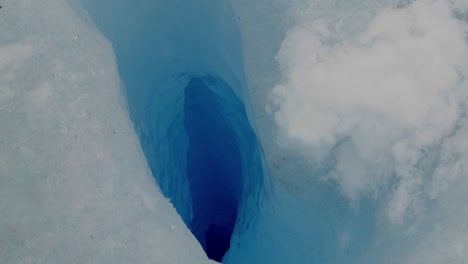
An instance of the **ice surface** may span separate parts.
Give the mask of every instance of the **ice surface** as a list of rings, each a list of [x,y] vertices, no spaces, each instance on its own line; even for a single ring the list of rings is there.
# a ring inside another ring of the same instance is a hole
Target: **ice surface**
[[[264,15],[249,8],[250,3],[240,1],[236,11],[240,17],[245,46],[247,81],[253,94],[270,94],[268,103],[262,98],[253,97],[254,108],[261,142],[272,174],[288,192],[290,200],[280,199],[274,203],[280,219],[289,229],[290,236],[302,247],[293,248],[298,263],[459,263],[467,262],[468,230],[465,221],[468,211],[466,204],[467,170],[466,136],[467,50],[467,1],[288,1],[284,9],[284,1],[258,1],[253,3],[269,11]],[[281,46],[276,54],[260,53],[261,60],[254,60],[261,39],[278,40]],[[272,69],[271,62],[276,55],[278,67]],[[277,30],[267,30],[273,24]],[[272,78],[277,80],[274,85],[270,85]],[[270,132],[277,126],[277,134]]]
[[[371,1],[326,0],[146,1],[72,1],[73,12],[64,1],[1,1],[0,96],[0,263],[56,263],[71,262],[200,263],[207,261],[202,250],[212,251],[206,240],[221,241],[213,252],[224,252],[232,228],[230,248],[222,263],[389,263],[468,263],[468,178],[468,125],[466,117],[468,62],[467,32],[468,8],[467,0]],[[177,208],[180,219],[158,190],[147,169],[121,99],[119,75],[125,86],[123,90],[144,154],[161,189]],[[221,193],[223,198],[209,204],[224,208],[214,218],[206,216],[208,202]],[[181,220],[191,228],[202,246],[198,244]],[[228,146],[223,154],[218,149],[222,140]],[[113,51],[98,31],[111,42]],[[211,181],[196,181],[200,175]],[[262,144],[260,152],[255,133]],[[211,168],[209,160],[217,160]],[[217,169],[227,173],[211,173]]]
[[[149,164],[164,194],[171,199],[182,218],[211,258],[219,261],[229,247],[232,231],[236,229],[236,234],[242,234],[254,224],[263,180],[261,151],[249,119],[250,107],[245,85],[239,29],[229,1],[141,1],[135,4],[132,0],[106,1],[85,1],[83,5],[98,28],[109,38],[115,50],[119,69],[125,88],[130,114]],[[107,10],[109,5],[113,5],[112,11]]]
[[[0,264],[25,263],[210,263],[199,245],[171,205],[158,189],[147,166],[136,135],[130,123],[121,91],[119,79],[111,46],[98,32],[80,19],[64,0],[25,0],[0,1],[0,20]]]

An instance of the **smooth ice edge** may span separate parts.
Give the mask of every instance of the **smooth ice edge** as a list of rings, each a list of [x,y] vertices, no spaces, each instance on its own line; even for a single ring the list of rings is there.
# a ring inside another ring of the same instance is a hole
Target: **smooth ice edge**
[[[159,191],[149,171],[134,131],[129,121],[122,95],[112,48],[102,36],[79,19],[66,1],[56,0],[34,1],[12,1],[2,1],[0,31],[0,246],[0,263],[26,263],[209,263],[200,247],[171,205]]]
[[[233,156],[240,168],[231,167],[229,174],[236,172],[232,179],[236,182],[235,193],[238,210],[235,238],[244,232],[253,224],[258,212],[258,202],[263,182],[261,152],[249,116],[251,112],[243,74],[243,64],[241,50],[241,42],[236,20],[229,1],[200,1],[196,2],[178,1],[143,1],[136,3],[127,0],[113,1],[111,13],[106,7],[106,1],[81,1],[95,24],[111,42],[115,49],[121,77],[124,83],[130,113],[149,164],[164,194],[169,197],[184,220],[205,247],[204,233],[206,228],[204,223],[211,217],[206,217],[199,231],[200,216],[195,213],[200,210],[202,199],[197,198],[206,192],[207,198],[217,191],[212,188],[197,188],[203,186],[213,187],[206,173],[200,173],[198,181],[190,180],[196,173],[191,169],[203,162],[201,158],[209,155],[209,146],[195,148],[196,154],[191,146],[203,145],[204,133],[211,134],[211,140],[217,135],[222,142],[231,142],[240,154]],[[211,111],[219,112],[224,122],[202,123],[202,119],[213,119],[207,108],[204,116],[194,118],[196,109],[189,109],[188,101],[195,102],[192,97],[187,97],[186,86],[196,79],[205,83],[209,92],[215,95],[213,100],[197,100],[198,108],[214,107]],[[212,159],[212,163],[225,168],[232,162],[226,153],[226,159]],[[223,157],[223,149],[218,149],[217,157]],[[220,181],[220,189],[227,185],[224,181]],[[215,135],[209,129],[223,132]],[[193,136],[193,131],[198,131],[199,136]],[[196,163],[191,163],[191,159],[198,159]],[[211,206],[211,201],[202,206]],[[219,144],[213,141],[206,144]]]

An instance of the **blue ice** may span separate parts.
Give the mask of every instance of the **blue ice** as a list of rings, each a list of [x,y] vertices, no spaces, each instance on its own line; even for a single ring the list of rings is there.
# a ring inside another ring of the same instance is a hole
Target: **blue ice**
[[[242,64],[241,42],[235,18],[228,1],[132,1],[128,0],[112,1],[113,10],[109,11],[105,8],[106,1],[88,1],[83,2],[95,24],[110,40],[114,48],[128,103],[130,114],[149,164],[161,190],[170,199],[185,222],[211,259],[220,261],[229,248],[234,229],[245,231],[255,218],[259,197],[262,191],[263,173],[260,147],[248,116],[249,107]]]
[[[411,177],[409,186],[401,185],[404,193],[396,203],[397,207],[407,201],[416,201],[415,217],[399,225],[387,222],[385,207],[403,179],[395,176],[396,172],[380,173],[381,169],[393,166],[392,162],[365,167],[354,162],[360,147],[369,144],[367,137],[356,145],[352,133],[342,136],[332,147],[318,144],[315,151],[327,154],[319,157],[306,156],[301,141],[287,141],[294,147],[279,151],[272,141],[277,127],[267,121],[254,119],[245,72],[254,73],[249,83],[267,86],[280,84],[275,58],[279,48],[292,54],[278,53],[285,74],[306,79],[310,64],[315,67],[341,45],[334,37],[354,38],[378,11],[392,4],[389,0],[376,1],[372,7],[367,7],[367,1],[354,1],[341,5],[331,1],[311,1],[297,21],[299,25],[288,32],[280,18],[295,8],[301,10],[300,4],[288,11],[282,1],[232,1],[238,13],[234,12],[229,0],[138,0],[81,0],[95,25],[112,43],[116,56],[130,115],[152,172],[163,193],[169,198],[184,221],[210,258],[225,263],[418,263],[422,259],[437,260],[425,257],[432,240],[425,237],[441,237],[436,225],[449,223],[444,219],[432,223],[431,217],[446,211],[443,200],[418,199],[418,193],[411,188],[430,188]],[[314,124],[302,122],[309,110],[306,99],[304,111],[292,116],[295,126],[307,141],[309,134],[314,134]],[[349,189],[354,190],[356,186],[373,190],[353,201],[343,193]],[[401,20],[398,16],[406,17],[398,4],[394,9],[388,8],[381,15],[387,19]],[[337,53],[338,62],[341,54],[356,53],[351,59],[368,58],[359,45]],[[338,92],[329,96],[330,103],[323,106],[327,117],[328,106],[339,96],[346,105],[348,98],[360,100],[345,93]],[[414,25],[400,32],[392,31],[382,19],[375,23],[394,35],[406,37]],[[424,17],[429,0],[407,14]],[[335,84],[334,66],[318,75]],[[396,56],[371,56],[369,70],[374,68],[373,62]],[[351,105],[357,116],[368,122],[367,116],[360,112],[360,106]],[[355,66],[343,67],[342,79],[350,74]],[[304,89],[295,94],[299,103],[307,93]],[[348,177],[348,170],[358,171],[356,181]],[[466,244],[461,235],[452,249]],[[266,92],[257,87],[256,97],[267,97]],[[466,230],[459,220],[454,230]],[[451,253],[440,253],[441,259],[451,258]],[[261,107],[262,98],[254,98],[257,107]],[[389,176],[390,180],[381,184],[378,179]],[[306,52],[295,54],[296,49],[305,47]],[[314,48],[321,48],[316,56],[306,57],[315,52]],[[249,39],[243,42],[239,25],[243,25],[242,36]],[[359,176],[372,174],[368,181]],[[345,109],[336,116],[349,114]],[[256,126],[261,123],[263,136]],[[252,2],[262,7],[253,9]],[[289,40],[280,48],[282,39]],[[239,14],[246,14],[246,23]],[[326,22],[336,27],[326,28]],[[314,39],[317,34],[325,39]],[[463,204],[461,199],[455,199],[458,204]],[[422,148],[418,153],[430,151]],[[427,216],[421,213],[427,209]]]
[[[413,264],[468,263],[468,177],[468,59],[468,5],[467,1],[395,0],[54,0],[32,1],[1,0],[0,16],[0,263],[213,263],[208,258],[227,264],[290,263],[357,264]]]

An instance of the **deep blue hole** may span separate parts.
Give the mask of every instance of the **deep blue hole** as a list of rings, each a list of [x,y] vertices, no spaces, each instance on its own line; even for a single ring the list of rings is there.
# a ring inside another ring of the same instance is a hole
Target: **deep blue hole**
[[[192,77],[185,88],[184,107],[184,123],[189,141],[189,145],[187,153],[187,176],[189,181],[193,215],[190,225],[190,229],[203,247],[209,258],[220,262],[223,256],[229,248],[231,237],[237,218],[242,190],[242,157],[236,142],[236,136],[232,130],[228,121],[224,115],[223,107],[217,95],[209,89],[203,79],[196,77]]]
[[[129,113],[151,171],[164,195],[169,198],[185,223],[199,241],[209,258],[221,262],[223,258],[229,263],[231,256],[243,248],[240,241],[245,234],[251,233],[260,214],[258,210],[264,187],[263,162],[259,143],[248,116],[250,108],[244,74],[240,34],[237,20],[227,0],[214,1],[204,0],[189,1],[185,0],[81,0],[95,24],[110,41],[115,52],[120,76],[124,85],[124,93],[128,106]],[[231,241],[236,243],[236,250],[229,250]]]

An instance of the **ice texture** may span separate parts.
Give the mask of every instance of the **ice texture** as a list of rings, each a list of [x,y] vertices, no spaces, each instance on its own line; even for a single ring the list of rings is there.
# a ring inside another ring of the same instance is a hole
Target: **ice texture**
[[[467,192],[467,131],[466,107],[467,97],[467,1],[259,1],[240,1],[235,6],[244,40],[247,81],[252,94],[269,95],[252,97],[259,136],[272,177],[278,181],[291,200],[279,199],[274,203],[278,217],[289,229],[289,236],[299,243],[289,251],[299,263],[463,263],[467,262],[468,229],[465,223],[468,215]],[[276,51],[266,48],[259,51],[258,44],[278,47]],[[265,11],[252,10],[252,4]]]
[[[61,263],[66,262],[207,263],[204,252],[223,252],[231,235],[223,264],[298,263],[460,264],[468,262],[468,125],[467,121],[468,31],[468,2],[464,0],[377,0],[373,1],[341,0],[140,0],[86,0],[1,1],[0,18],[0,263]],[[217,241],[215,249],[206,240]],[[126,104],[133,126],[128,122]],[[168,201],[176,207],[179,217]]]
[[[66,1],[59,0],[29,1],[0,1],[0,120],[0,264],[30,263],[210,263],[200,246],[169,202],[160,192],[149,170],[134,130],[129,120],[111,45],[97,30],[79,18]]]
[[[229,246],[233,229],[238,234],[245,233],[255,221],[255,216],[259,210],[258,201],[262,191],[263,180],[261,151],[249,119],[250,107],[245,84],[239,29],[229,1],[175,1],[164,0],[135,2],[130,0],[108,1],[84,1],[83,5],[96,25],[113,44],[129,107],[130,114],[150,167],[164,194],[169,197],[182,218],[211,258],[220,261]],[[106,8],[112,3],[112,11]]]

